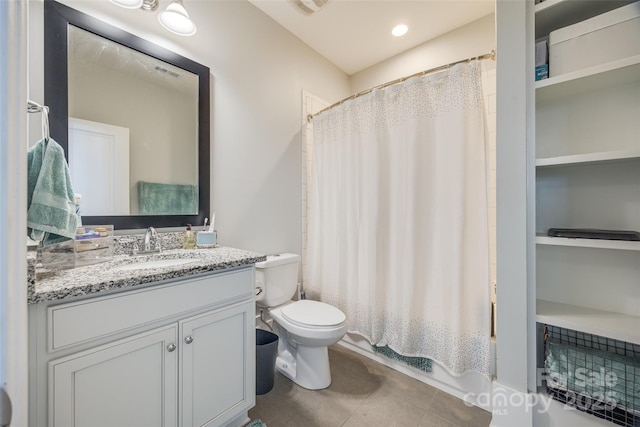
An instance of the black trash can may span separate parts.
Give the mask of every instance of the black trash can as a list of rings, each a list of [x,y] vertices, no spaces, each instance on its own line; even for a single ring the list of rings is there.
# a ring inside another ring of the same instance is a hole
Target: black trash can
[[[256,329],[256,394],[260,395],[268,393],[273,387],[275,370],[275,363],[277,355],[278,340],[278,336],[274,333],[261,329]]]

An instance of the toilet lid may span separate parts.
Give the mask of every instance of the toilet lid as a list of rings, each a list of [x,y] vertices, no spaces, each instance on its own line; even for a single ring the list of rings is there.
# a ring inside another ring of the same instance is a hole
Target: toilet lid
[[[286,306],[281,309],[283,316],[293,322],[314,326],[333,326],[343,323],[346,319],[345,314],[337,308],[328,304],[311,300],[300,300]]]

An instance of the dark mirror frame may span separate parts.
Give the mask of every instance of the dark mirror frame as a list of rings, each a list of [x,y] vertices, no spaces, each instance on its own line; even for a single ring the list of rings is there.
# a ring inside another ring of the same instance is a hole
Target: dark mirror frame
[[[89,225],[114,225],[115,230],[128,229],[143,229],[149,227],[174,227],[203,224],[210,208],[210,73],[209,68],[152,43],[76,10],[51,0],[44,0],[44,102],[49,108],[50,136],[63,147],[68,162],[68,26],[73,25],[80,28],[178,67],[195,74],[199,76],[198,101],[198,213],[194,215],[160,215],[154,216],[142,215],[120,216],[82,216],[83,223]]]

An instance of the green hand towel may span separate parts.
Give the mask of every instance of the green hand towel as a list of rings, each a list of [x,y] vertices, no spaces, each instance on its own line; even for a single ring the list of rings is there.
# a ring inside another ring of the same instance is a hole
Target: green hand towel
[[[198,191],[197,186],[193,185],[155,183],[142,181],[138,181],[138,186],[140,215],[195,215],[198,211]]]
[[[31,239],[39,241],[45,246],[74,238],[77,226],[77,216],[75,212],[75,200],[68,166],[64,156],[64,151],[60,145],[50,138],[41,140],[28,150],[28,205],[27,218],[28,234]]]

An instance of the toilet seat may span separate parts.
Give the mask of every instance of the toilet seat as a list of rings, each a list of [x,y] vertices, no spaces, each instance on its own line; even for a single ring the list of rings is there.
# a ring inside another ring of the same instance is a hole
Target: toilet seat
[[[342,324],[346,319],[345,314],[337,308],[331,305],[317,301],[309,300],[300,300],[281,308],[282,316],[288,321],[296,325],[307,328],[324,328],[333,327]]]

